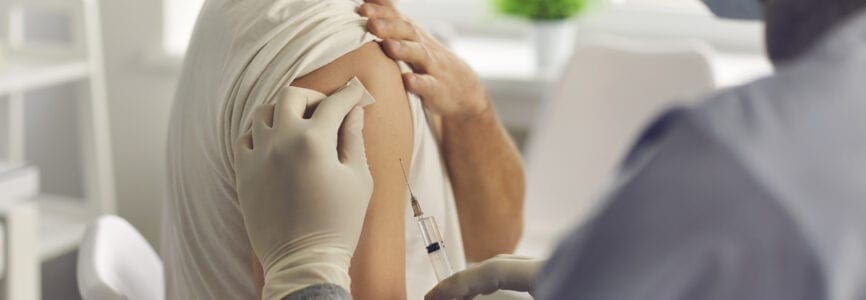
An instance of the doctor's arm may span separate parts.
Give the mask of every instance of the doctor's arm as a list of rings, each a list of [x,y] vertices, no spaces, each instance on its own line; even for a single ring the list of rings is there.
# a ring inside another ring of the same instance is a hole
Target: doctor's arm
[[[358,77],[377,102],[365,108],[364,133],[366,152],[374,182],[373,192],[363,225],[362,233],[351,264],[350,273],[352,279],[351,292],[355,299],[402,299],[406,297],[405,280],[405,240],[406,186],[403,180],[398,159],[402,158],[408,162],[411,158],[413,137],[409,106],[397,64],[388,58],[375,43],[369,43],[294,81],[292,85],[316,90],[325,94],[331,94],[353,77]],[[256,286],[262,286],[260,280]]]
[[[252,132],[241,136],[234,145],[239,203],[253,251],[261,258],[265,281],[263,297],[268,300],[291,299],[347,299],[350,282],[349,267],[361,233],[367,207],[373,193],[373,180],[368,166],[362,132],[364,124],[364,113],[361,100],[368,97],[361,84],[350,84],[323,101],[308,119],[304,116],[308,103],[304,94],[290,88],[281,92],[275,105],[263,104],[256,107],[252,123]]]
[[[410,63],[415,73],[403,74],[403,80],[407,90],[420,96],[425,106],[435,114],[439,122],[440,143],[453,187],[467,258],[472,261],[480,261],[498,254],[512,252],[521,236],[524,198],[524,175],[521,159],[516,146],[502,125],[480,80],[469,66],[407,18],[399,13],[390,0],[368,0],[359,10],[360,14],[369,17],[368,31],[384,39],[381,47],[389,57]]]

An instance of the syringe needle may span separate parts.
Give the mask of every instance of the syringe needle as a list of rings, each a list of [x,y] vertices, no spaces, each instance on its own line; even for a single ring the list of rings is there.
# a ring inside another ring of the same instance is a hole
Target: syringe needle
[[[400,158],[399,161],[401,166],[401,170],[407,187],[410,193],[410,203],[415,217],[418,217],[424,214],[420,206],[419,202],[415,196],[408,181],[408,177],[406,173],[402,158]]]
[[[400,158],[399,161],[401,166],[401,170],[404,178],[404,180],[412,198],[414,198],[414,194],[408,181],[408,178],[402,158]]]

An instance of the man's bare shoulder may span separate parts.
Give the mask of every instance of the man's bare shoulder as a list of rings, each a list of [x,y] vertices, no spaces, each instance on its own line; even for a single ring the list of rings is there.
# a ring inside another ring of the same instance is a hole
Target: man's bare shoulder
[[[348,53],[320,68],[295,80],[291,85],[313,89],[328,94],[335,91],[351,78],[356,76],[364,83],[368,90],[393,89],[403,90],[403,98],[405,98],[405,89],[403,88],[398,65],[384,54],[376,43],[370,42]]]

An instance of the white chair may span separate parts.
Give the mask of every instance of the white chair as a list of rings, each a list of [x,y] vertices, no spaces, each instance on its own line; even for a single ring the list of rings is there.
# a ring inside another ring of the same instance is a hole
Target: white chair
[[[518,253],[539,256],[548,255],[565,230],[575,225],[575,221],[582,219],[601,195],[617,167],[643,127],[659,113],[678,100],[688,100],[715,87],[710,59],[712,52],[709,46],[691,42],[675,44],[643,43],[619,39],[607,38],[578,44],[569,63],[564,69],[559,86],[542,112],[527,144],[527,182],[526,229]]]
[[[83,299],[88,300],[128,299],[145,300],[164,299],[164,290],[163,267],[161,259],[140,233],[128,221],[113,215],[104,215],[89,225],[82,242],[78,258],[77,273],[78,285]]]

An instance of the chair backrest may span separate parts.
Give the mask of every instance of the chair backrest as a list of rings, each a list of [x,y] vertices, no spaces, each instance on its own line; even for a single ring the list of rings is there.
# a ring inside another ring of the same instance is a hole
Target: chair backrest
[[[712,50],[709,46],[695,42],[656,43],[649,44],[608,37],[578,44],[569,63],[564,69],[558,88],[542,110],[527,146],[527,181],[526,226],[523,242],[518,250],[522,254],[547,255],[564,231],[583,219],[612,177],[619,163],[643,127],[659,113],[679,100],[687,100],[701,93],[714,89],[715,85],[709,58]]]
[[[82,242],[78,258],[77,275],[78,285],[83,299],[90,300],[124,299],[149,300],[164,299],[164,279],[162,262],[157,254],[144,238],[132,225],[122,218],[112,215],[104,215],[89,225]]]

